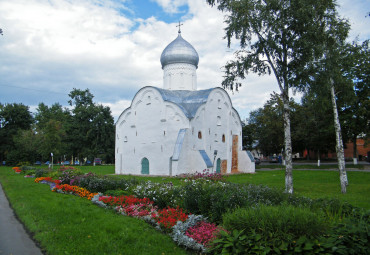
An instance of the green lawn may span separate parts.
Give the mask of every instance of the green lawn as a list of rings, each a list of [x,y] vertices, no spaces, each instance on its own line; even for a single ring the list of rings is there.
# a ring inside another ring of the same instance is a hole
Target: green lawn
[[[293,169],[315,169],[319,170],[334,169],[338,169],[338,165],[333,163],[334,164],[322,164],[319,166],[316,165],[318,164],[294,164],[293,162]],[[272,163],[274,164],[268,164],[256,165],[256,169],[279,169],[281,170],[285,169],[285,166],[280,164]],[[355,165],[353,164],[346,164],[346,169],[357,169],[361,170],[365,169],[364,165],[360,164]]]
[[[312,198],[325,198],[323,197],[337,198],[341,200],[347,201],[353,205],[356,206],[370,209],[370,172],[354,172],[348,171],[347,173],[349,182],[349,186],[347,188],[347,194],[341,194],[339,178],[339,173],[336,171],[311,171],[309,170],[305,171],[299,170],[301,171],[293,171],[294,192],[298,195],[306,196]],[[265,171],[259,171],[257,170],[255,174],[247,174],[233,175],[226,177],[229,182],[241,183],[264,184],[273,187],[284,189],[284,184],[285,172],[281,170]]]

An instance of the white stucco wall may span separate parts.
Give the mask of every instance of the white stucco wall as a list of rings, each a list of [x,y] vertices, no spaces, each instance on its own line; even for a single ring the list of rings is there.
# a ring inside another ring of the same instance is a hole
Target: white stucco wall
[[[207,102],[200,106],[192,119],[188,119],[183,112],[176,104],[164,101],[160,93],[153,87],[145,87],[136,94],[130,107],[123,112],[116,123],[116,174],[141,174],[141,162],[144,157],[149,160],[149,174],[154,175],[178,175],[184,173],[200,172],[207,168],[211,171],[216,172],[216,159],[227,160],[227,173],[231,173],[232,155],[232,143],[233,135],[237,135],[239,143],[238,148],[238,168],[244,172],[254,172],[254,164],[249,160],[245,151],[241,151],[242,145],[242,129],[239,115],[232,107],[232,103],[226,91],[220,88],[213,89],[209,94]],[[180,129],[186,129],[178,160],[170,160],[174,153],[175,146]],[[198,150],[204,150],[214,166],[209,168]],[[202,138],[197,138],[200,131]]]
[[[233,135],[239,135],[239,148],[242,149],[241,128],[241,124],[240,119],[236,111],[232,108],[232,104],[227,92],[220,88],[215,88],[210,94],[207,103],[198,109],[197,113],[190,124],[193,136],[193,149],[198,150],[202,149],[206,151],[214,166],[210,171],[216,171],[216,161],[219,157],[222,160],[227,160],[227,172],[231,173],[232,139]],[[198,132],[202,132],[202,139],[198,139]],[[225,136],[224,142],[221,137]],[[215,157],[215,150],[217,150],[217,153]]]
[[[164,84],[163,88],[170,90],[197,90],[197,83],[196,68],[194,65],[183,63],[177,63],[175,64],[168,64],[163,68],[164,74],[163,76]]]
[[[118,119],[116,126],[116,173],[127,174],[141,174],[141,161],[145,156],[149,161],[149,166],[150,174],[157,175],[169,175],[169,160],[173,153],[174,147],[179,129],[189,127],[189,121],[181,110],[175,104],[164,102],[160,94],[153,87],[148,87],[139,91],[133,100],[131,107],[125,110]]]

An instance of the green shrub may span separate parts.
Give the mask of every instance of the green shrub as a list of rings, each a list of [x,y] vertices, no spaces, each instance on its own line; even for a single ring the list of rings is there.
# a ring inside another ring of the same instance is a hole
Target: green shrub
[[[72,169],[63,170],[59,170],[55,172],[54,173],[56,178],[58,178],[61,182],[61,184],[77,185],[77,183],[73,183],[72,180],[73,180],[79,176],[85,175],[81,171],[77,169],[71,168]]]
[[[287,195],[277,189],[273,189],[266,186],[249,184],[249,185],[226,183],[219,182],[215,183],[204,180],[195,180],[197,181],[192,181],[186,184],[181,188],[180,193],[182,198],[181,203],[179,206],[195,214],[201,214],[209,218],[211,221],[219,223],[222,219],[222,215],[228,210],[240,207],[255,206],[259,204],[276,205],[283,203],[287,199]]]
[[[48,175],[49,171],[42,169],[36,169],[35,172],[35,176],[36,178],[40,177],[44,177]]]
[[[283,240],[275,236],[271,236],[267,239],[260,234],[253,230],[249,232],[235,230],[231,232],[222,232],[219,238],[213,241],[209,250],[209,253],[214,254],[277,254],[293,254],[297,255],[316,254],[327,254],[324,247],[321,246],[318,240],[314,239],[309,239],[304,236],[300,237],[297,241]]]
[[[113,196],[117,197],[122,196],[127,196],[132,194],[128,191],[122,190],[107,190],[104,194],[109,196]]]
[[[181,202],[181,192],[182,188],[173,186],[172,182],[166,183],[155,183],[148,181],[139,184],[132,189],[133,194],[138,197],[142,198],[146,197],[155,202],[158,207],[162,209],[168,207],[166,206],[175,207],[182,203]]]
[[[325,247],[327,252],[331,254],[344,254],[342,255],[351,254],[369,254],[370,248],[370,211],[358,213],[355,217],[351,217],[347,218],[341,223],[334,227],[326,238],[322,240],[322,246]]]
[[[329,225],[325,219],[324,215],[319,213],[315,213],[306,208],[298,208],[285,204],[278,206],[272,206],[260,205],[256,207],[242,208],[236,209],[235,211],[227,213],[223,215],[223,224],[226,229],[231,230],[245,230],[246,232],[255,231],[260,234],[265,238],[272,237],[266,235],[272,235],[283,240],[296,240],[301,236],[314,237],[312,238],[318,237],[325,233],[328,229]]]
[[[91,192],[99,192],[104,193],[109,190],[117,190],[117,189],[129,191],[133,188],[133,186],[137,185],[139,182],[138,180],[134,178],[126,179],[116,179],[108,177],[100,177],[95,175],[95,174],[90,173],[85,175],[84,175],[77,178],[76,183],[78,183],[78,186],[85,188]]]
[[[298,208],[285,204],[277,206],[260,205],[256,207],[242,208],[237,209],[233,212],[226,213],[223,217],[223,226],[232,232],[223,232],[211,245],[210,253],[215,254],[321,254],[327,254],[330,249],[325,247],[323,237],[328,230],[329,226],[324,215],[312,212],[309,208]]]

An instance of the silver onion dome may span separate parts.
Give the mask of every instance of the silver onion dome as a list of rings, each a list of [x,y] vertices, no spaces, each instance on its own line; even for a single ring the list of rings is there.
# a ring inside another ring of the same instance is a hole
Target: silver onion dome
[[[191,64],[197,67],[198,69],[199,58],[198,54],[192,45],[182,38],[180,30],[178,36],[178,37],[167,46],[163,51],[161,55],[160,62],[161,60],[162,70],[166,65],[170,64],[179,63],[184,63]]]

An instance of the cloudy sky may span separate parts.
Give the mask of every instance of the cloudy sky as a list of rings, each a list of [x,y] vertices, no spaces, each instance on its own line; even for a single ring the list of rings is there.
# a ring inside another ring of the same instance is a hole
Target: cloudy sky
[[[177,24],[179,20],[184,24],[181,28],[183,37],[195,47],[200,57],[199,67],[197,71],[198,81],[198,89],[205,89],[220,86],[223,74],[221,68],[232,56],[232,52],[237,46],[228,49],[223,38],[224,32],[223,14],[216,9],[206,5],[205,0],[0,0],[0,26],[3,30],[3,36],[0,36],[0,103],[22,103],[29,106],[33,112],[41,101],[49,106],[57,102],[64,106],[68,104],[68,94],[73,88],[84,89],[89,88],[98,103],[110,106],[115,120],[123,110],[128,107],[135,93],[143,86],[153,86],[162,87],[162,71],[159,59],[164,48],[177,37]],[[230,93],[234,106],[239,112],[243,120],[248,116],[250,111],[261,107],[272,92],[278,90],[274,77],[249,75],[238,93]],[[351,39],[358,37],[360,41],[370,38],[370,18],[365,16],[370,10],[370,0],[338,0],[340,15],[349,19],[352,26]]]

